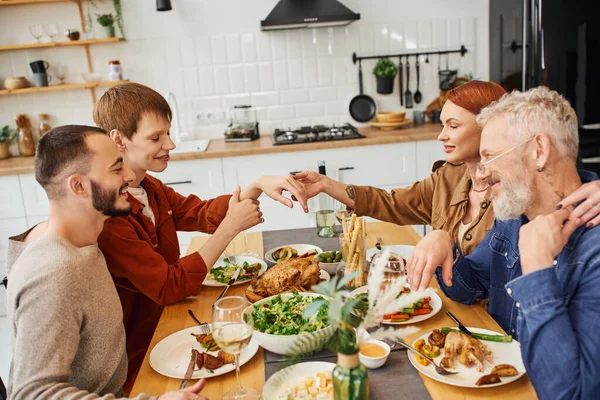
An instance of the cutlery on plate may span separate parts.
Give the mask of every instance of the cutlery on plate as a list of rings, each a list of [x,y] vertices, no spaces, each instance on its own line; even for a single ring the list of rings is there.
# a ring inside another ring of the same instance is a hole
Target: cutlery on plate
[[[382,250],[381,243],[381,237],[378,236],[376,240],[376,242],[375,247],[380,251]]]
[[[198,353],[197,351],[192,350],[191,358],[189,363],[185,374],[179,389],[183,389],[186,387],[188,380],[192,377],[195,367],[197,359]]]
[[[196,323],[200,326],[200,330],[202,334],[207,334],[211,333],[211,330],[209,324],[200,322],[191,309],[188,309],[188,313]]]
[[[455,372],[449,371],[444,368],[440,366],[431,358],[425,355],[406,343],[399,341],[394,342],[417,354],[424,358],[433,364],[435,367],[436,372],[440,374],[441,375],[454,375],[459,373],[460,372]]]
[[[227,284],[224,288],[219,296],[215,301],[215,303],[222,298],[230,287],[231,286],[235,283],[239,275],[242,268],[238,267],[235,271],[233,275]],[[214,308],[214,304],[213,302],[213,306]]]
[[[475,338],[475,335],[468,330],[449,310],[446,314],[457,324],[460,331],[471,337]]]

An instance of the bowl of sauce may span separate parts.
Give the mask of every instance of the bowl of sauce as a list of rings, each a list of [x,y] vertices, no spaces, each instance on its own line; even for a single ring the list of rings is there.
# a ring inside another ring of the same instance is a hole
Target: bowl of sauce
[[[376,339],[369,339],[359,344],[359,360],[364,366],[370,369],[375,369],[384,365],[391,351],[390,346],[384,342]]]

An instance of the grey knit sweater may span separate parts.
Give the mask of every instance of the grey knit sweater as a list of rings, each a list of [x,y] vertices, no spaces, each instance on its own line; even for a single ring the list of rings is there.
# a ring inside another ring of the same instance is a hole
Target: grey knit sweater
[[[125,332],[122,321],[122,309],[116,290],[107,268],[105,260],[97,245],[78,248],[62,237],[55,235],[46,235],[26,245],[12,240],[10,252],[13,257],[22,252],[13,265],[9,264],[7,298],[8,317],[11,324],[13,352],[8,385],[8,394],[10,399],[91,399],[100,398],[108,400],[122,395],[122,388],[127,372],[127,361],[125,347]],[[148,399],[148,395],[140,395],[136,399]]]

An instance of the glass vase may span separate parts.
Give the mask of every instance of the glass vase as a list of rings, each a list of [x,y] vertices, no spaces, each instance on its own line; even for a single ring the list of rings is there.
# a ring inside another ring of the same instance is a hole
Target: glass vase
[[[332,377],[333,381],[334,399],[339,400],[369,400],[369,391],[368,372],[365,366],[359,362],[358,352],[349,356],[338,352],[338,359],[337,364],[333,371]]]

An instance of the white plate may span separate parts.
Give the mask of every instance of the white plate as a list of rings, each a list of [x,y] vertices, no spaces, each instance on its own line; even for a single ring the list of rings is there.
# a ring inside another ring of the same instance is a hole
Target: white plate
[[[381,252],[386,249],[389,249],[393,253],[402,257],[403,257],[407,262],[415,247],[416,246],[404,245],[383,245]],[[373,255],[380,252],[376,247],[367,249],[366,255],[368,261],[370,261]]]
[[[317,373],[331,371],[335,368],[336,364],[328,362],[323,362],[315,361],[296,364],[281,370],[272,375],[265,383],[263,390],[263,396],[264,400],[276,400],[280,399],[280,392],[282,392],[282,386],[285,382],[292,387],[297,384],[303,382],[305,377],[316,376]]]
[[[248,262],[250,264],[261,263],[261,268],[258,273],[259,277],[266,271],[268,267],[266,263],[262,260],[254,257],[244,256],[235,256],[235,263],[240,267],[244,262]],[[211,279],[209,270],[209,273],[205,279],[203,283],[204,286],[215,287],[222,287],[226,286],[226,283],[222,283],[215,280]],[[218,267],[228,265],[224,260],[223,256],[217,260],[213,267]],[[233,286],[250,282],[250,280],[238,281],[233,284]]]
[[[493,357],[492,363],[485,361],[483,372],[479,372],[474,368],[469,368],[459,363],[457,359],[455,361],[456,369],[460,374],[443,376],[438,374],[433,365],[423,366],[417,362],[414,353],[408,351],[408,357],[413,366],[420,372],[437,381],[451,385],[456,386],[472,388],[486,388],[504,385],[512,382],[518,379],[525,374],[525,368],[521,357],[520,344],[514,340],[510,343],[501,343],[489,341],[482,341],[488,349],[492,351]],[[509,377],[500,377],[501,382],[494,384],[477,386],[475,382],[482,376],[490,373],[494,366],[500,364],[509,364],[515,367],[519,373],[517,376]],[[468,327],[471,332],[489,334],[500,334],[500,333],[485,329]],[[427,338],[431,331],[416,339],[413,344],[420,339],[424,339],[427,343]],[[435,358],[435,361],[439,363],[443,357],[444,351],[442,348],[440,357]]]
[[[272,264],[276,264],[278,262],[273,259],[272,254],[277,250],[286,247],[290,247],[298,251],[298,255],[304,254],[308,251],[313,249],[320,253],[324,251],[316,246],[308,244],[288,244],[286,245],[278,246],[278,247],[271,249],[265,253],[265,257],[264,257],[266,261]]]
[[[151,367],[160,374],[173,378],[183,379],[189,363],[191,355],[191,349],[194,348],[201,352],[207,352],[190,333],[201,334],[198,326],[185,329],[172,334],[160,341],[152,350],[150,354],[149,361]],[[221,375],[235,370],[234,364],[227,364],[219,368],[214,369],[212,374],[205,368],[193,371],[192,379],[209,378]],[[258,344],[253,338],[240,355],[240,365],[247,363],[256,353],[258,349]],[[212,355],[217,355],[218,351],[208,353]]]
[[[383,323],[387,325],[408,325],[420,322],[428,319],[432,317],[440,311],[442,307],[442,301],[440,297],[434,292],[431,296],[430,305],[432,309],[431,313],[424,315],[419,315],[414,317],[407,321],[397,322],[388,322],[384,321]],[[363,286],[352,291],[352,294],[355,295],[366,293],[368,289],[367,286]]]

